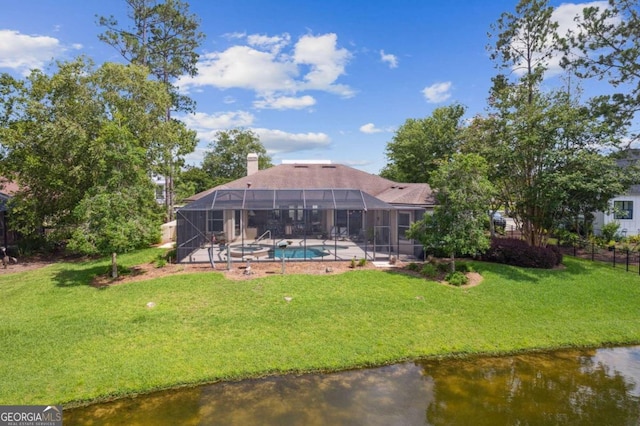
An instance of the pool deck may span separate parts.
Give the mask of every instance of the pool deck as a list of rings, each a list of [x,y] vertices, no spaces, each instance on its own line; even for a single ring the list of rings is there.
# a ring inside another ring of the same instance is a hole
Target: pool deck
[[[312,261],[316,260],[331,261],[348,261],[354,258],[359,259],[365,258],[365,250],[356,243],[348,240],[341,241],[314,239],[307,239],[305,244],[305,240],[299,239],[292,239],[288,249],[293,249],[316,248],[321,245],[327,254],[326,256],[309,258],[286,258],[287,261]],[[246,252],[244,256],[240,250],[242,243],[233,243],[228,246],[232,262],[244,262],[248,260],[255,261],[276,261],[282,259],[279,257],[273,258],[268,256],[267,250],[256,253]],[[191,253],[190,257],[190,263],[209,263],[209,259],[208,248],[200,248]],[[213,249],[215,263],[226,263],[228,250],[226,245],[216,246]],[[366,256],[368,260],[387,260],[389,257],[388,253],[377,253],[374,259],[372,247],[367,250]],[[275,244],[271,241],[267,242],[261,241],[259,244],[268,248],[272,248]],[[250,243],[245,243],[245,247],[255,245]]]

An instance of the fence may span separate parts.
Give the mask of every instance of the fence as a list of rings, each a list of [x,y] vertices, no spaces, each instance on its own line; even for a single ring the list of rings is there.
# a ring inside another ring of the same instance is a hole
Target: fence
[[[597,261],[610,264],[615,268],[624,268],[626,271],[640,274],[640,254],[638,251],[613,247],[609,248],[599,246],[593,242],[587,244],[566,246],[562,245],[557,245],[562,254],[593,261]],[[499,237],[510,238],[521,238],[522,234],[518,229],[512,226],[506,228],[503,235],[498,235]]]
[[[615,268],[624,268],[626,271],[640,274],[640,254],[636,251],[628,249],[620,249],[615,247],[607,248],[600,247],[593,242],[584,246],[558,246],[563,254],[579,258],[611,264]]]

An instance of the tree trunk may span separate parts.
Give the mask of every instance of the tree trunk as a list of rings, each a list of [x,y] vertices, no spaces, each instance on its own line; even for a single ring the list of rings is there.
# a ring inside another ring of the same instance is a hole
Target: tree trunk
[[[116,258],[117,256],[115,252],[112,254],[111,260],[112,258],[112,268],[111,277],[115,279],[116,278],[118,277],[117,262]]]
[[[450,256],[451,262],[451,273],[455,273],[455,254],[452,252]]]

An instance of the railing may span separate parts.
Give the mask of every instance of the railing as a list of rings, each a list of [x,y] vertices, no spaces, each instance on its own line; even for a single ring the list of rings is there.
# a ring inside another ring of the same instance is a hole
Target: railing
[[[271,235],[271,230],[268,230],[263,233],[263,234],[256,238],[253,242],[254,244],[257,243],[262,240],[265,239],[265,236],[268,235],[270,240],[272,238]]]

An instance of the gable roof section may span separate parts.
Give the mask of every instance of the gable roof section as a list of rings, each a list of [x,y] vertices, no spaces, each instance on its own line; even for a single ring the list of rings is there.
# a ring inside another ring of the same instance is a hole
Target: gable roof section
[[[269,189],[273,190],[284,189],[355,189],[379,199],[385,203],[426,206],[433,206],[432,192],[428,184],[399,184],[390,180],[343,165],[337,164],[282,164],[267,169],[261,170],[253,174],[199,193],[187,199],[188,202],[200,199],[218,190],[231,189]]]
[[[435,196],[429,185],[416,183],[398,183],[378,195],[378,198],[390,204],[412,206],[419,205],[423,207],[431,207],[435,205]]]

